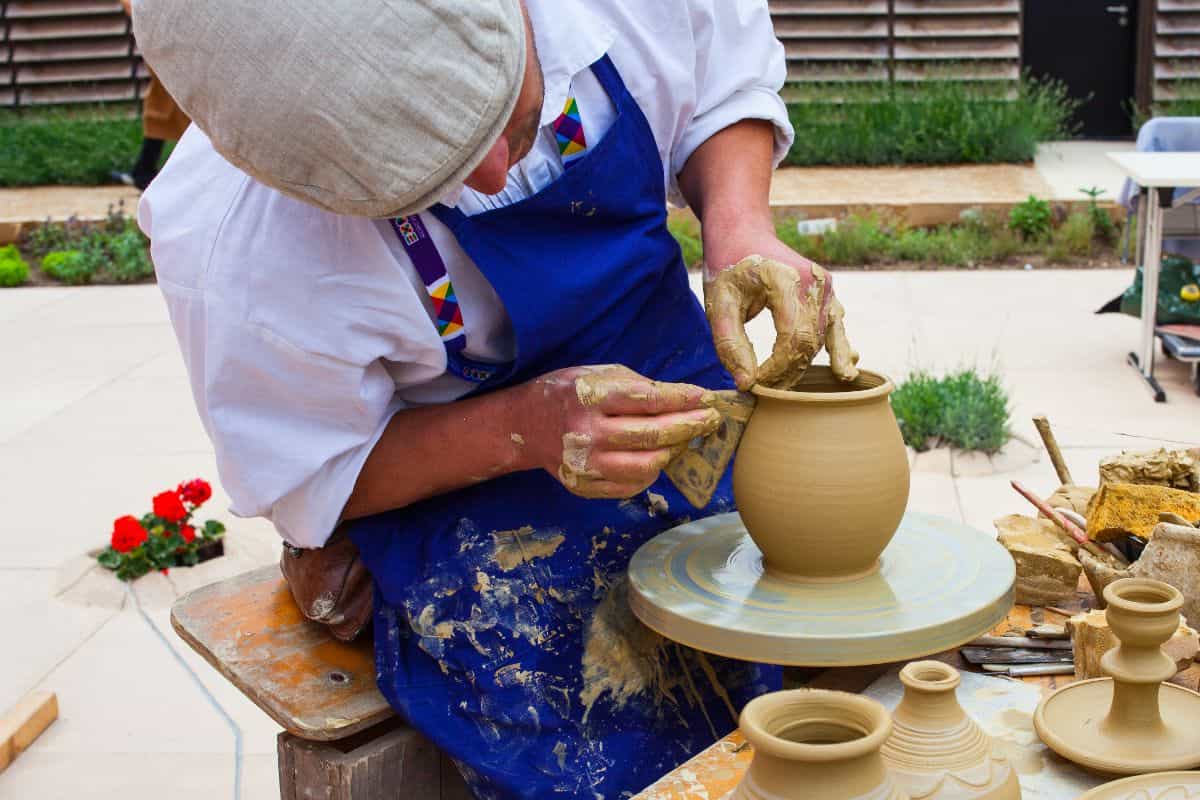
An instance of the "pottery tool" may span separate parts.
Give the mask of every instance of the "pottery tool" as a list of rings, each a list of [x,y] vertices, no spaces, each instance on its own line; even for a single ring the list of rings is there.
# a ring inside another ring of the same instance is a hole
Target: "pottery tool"
[[[983,636],[969,642],[967,646],[983,647],[1027,648],[1049,650],[1071,650],[1071,643],[1064,638],[1054,639],[1038,639],[1026,637],[1004,636]]]
[[[954,648],[1000,624],[1013,604],[1014,561],[994,538],[955,521],[918,513],[906,514],[875,570],[841,580],[811,581],[788,579],[764,570],[762,554],[750,538],[738,514],[732,513],[690,522],[660,534],[637,550],[629,566],[630,607],[644,624],[669,639],[702,651],[744,660],[796,666],[831,667],[889,663],[918,658]]]
[[[712,405],[722,415],[722,422],[716,431],[704,437],[698,437],[690,443],[688,448],[670,462],[664,471],[671,481],[694,507],[703,508],[708,505],[718,484],[735,452],[755,406],[755,396],[735,391],[715,392],[716,397]]]
[[[1064,625],[1042,624],[1026,630],[1026,637],[1041,639],[1066,639],[1070,637]]]
[[[974,665],[993,664],[1073,663],[1073,659],[1070,651],[979,647],[962,647],[959,651],[964,660]]]
[[[1033,417],[1033,422],[1043,442],[1061,484],[1073,486],[1074,482],[1066,464],[1047,417],[1043,415]]]
[[[981,668],[990,674],[1005,676],[1014,678],[1025,677],[1059,675],[1066,675],[1073,674],[1074,668],[1071,663],[1048,663],[1046,664],[1015,664],[1011,665],[993,664],[982,664]]]
[[[1010,484],[1014,489],[1038,509],[1042,513],[1075,540],[1078,545],[1093,555],[1106,561],[1115,558],[1105,550],[1089,540],[1087,534],[1078,526],[1068,520],[1017,481],[1013,480]]]

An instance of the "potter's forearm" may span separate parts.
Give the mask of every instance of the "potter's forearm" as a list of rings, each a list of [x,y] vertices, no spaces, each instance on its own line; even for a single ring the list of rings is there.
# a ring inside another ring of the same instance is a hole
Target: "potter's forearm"
[[[514,437],[514,417],[520,404],[521,386],[478,397],[442,405],[403,410],[394,415],[366,461],[343,512],[343,519],[353,519],[401,507],[534,465],[524,463],[519,437]]]
[[[769,202],[769,190],[773,170],[774,124],[761,120],[743,120],[713,135],[690,156],[679,176],[680,189],[701,222],[706,264],[712,269],[720,269],[734,263],[750,253],[746,248],[775,237]]]

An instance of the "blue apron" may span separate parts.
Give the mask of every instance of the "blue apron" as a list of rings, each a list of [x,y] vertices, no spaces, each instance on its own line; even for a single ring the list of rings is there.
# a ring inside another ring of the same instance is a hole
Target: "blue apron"
[[[640,496],[624,501],[582,500],[541,470],[518,473],[355,522],[348,528],[376,582],[375,636],[379,687],[395,709],[457,762],[477,798],[620,798],[634,794],[735,727],[737,711],[752,697],[780,687],[779,669],[707,656],[664,640],[636,622],[628,608],[624,576],[630,557],[649,537],[685,521],[733,509],[728,473],[708,508],[695,511],[665,477]],[[443,206],[434,209],[499,294],[514,326],[517,361],[492,370],[476,390],[486,392],[573,365],[619,363],[652,378],[728,389],[733,384],[717,359],[704,313],[690,289],[679,248],[667,230],[661,159],[650,126],[607,56],[591,67],[618,111],[608,133],[549,187],[515,204],[470,217]]]

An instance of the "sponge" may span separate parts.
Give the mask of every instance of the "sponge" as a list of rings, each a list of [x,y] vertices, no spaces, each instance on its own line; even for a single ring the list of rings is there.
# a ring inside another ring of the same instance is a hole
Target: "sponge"
[[[1107,483],[1102,485],[1092,501],[1088,516],[1087,534],[1093,541],[1111,541],[1127,534],[1148,538],[1159,521],[1159,514],[1166,512],[1175,513],[1188,520],[1200,520],[1200,494],[1156,485],[1141,485],[1117,483]]]

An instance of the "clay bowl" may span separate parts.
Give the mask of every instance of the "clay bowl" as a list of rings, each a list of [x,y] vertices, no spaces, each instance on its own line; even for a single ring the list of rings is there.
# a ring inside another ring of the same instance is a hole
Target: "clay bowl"
[[[868,698],[835,691],[800,689],[763,695],[746,704],[740,716],[739,727],[755,753],[745,776],[731,796],[731,800],[862,800],[866,798],[897,800],[902,797],[879,752],[892,730],[891,717],[882,705]]]
[[[835,378],[829,366],[813,366],[795,392],[759,387],[752,389],[758,400],[738,451],[734,472],[734,496],[748,533],[763,554],[765,570],[778,577],[800,580],[850,580],[877,570],[880,556],[897,530],[907,503],[910,477],[907,452],[888,398],[895,386],[887,377],[865,370],[849,385]]]

